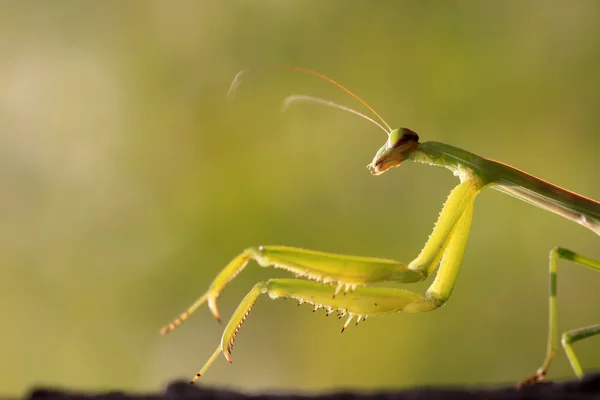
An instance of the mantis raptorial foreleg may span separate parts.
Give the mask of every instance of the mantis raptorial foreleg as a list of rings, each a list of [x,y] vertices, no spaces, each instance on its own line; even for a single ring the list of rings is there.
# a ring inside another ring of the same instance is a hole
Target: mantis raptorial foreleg
[[[349,256],[320,252],[285,246],[259,246],[254,248],[248,248],[230,262],[217,276],[205,294],[175,320],[161,330],[162,335],[169,332],[182,323],[195,310],[206,301],[212,313],[216,319],[220,320],[220,315],[216,305],[216,301],[227,284],[244,269],[250,260],[256,261],[260,266],[280,268],[323,284],[336,284],[336,289],[331,293],[336,294],[344,287],[344,293],[360,285],[391,280],[407,283],[420,281],[426,277],[423,271],[409,269],[408,265],[392,260],[364,257]]]
[[[260,294],[267,294],[271,299],[290,298],[297,300],[299,304],[306,303],[314,306],[313,312],[323,307],[328,315],[337,310],[340,318],[347,315],[347,319],[342,329],[342,333],[354,318],[356,318],[356,324],[370,315],[379,315],[402,311],[409,312],[428,311],[436,307],[423,296],[406,290],[381,288],[359,287],[352,291],[340,296],[334,296],[334,288],[321,283],[298,279],[272,279],[267,281],[257,283],[241,302],[228,323],[224,331],[221,342],[213,355],[193,379],[192,384],[207,370],[219,353],[223,352],[228,361],[232,362],[230,354],[235,340],[240,328]]]
[[[176,320],[161,330],[164,334],[173,329],[186,319],[202,302],[207,301],[212,312],[218,318],[216,300],[228,282],[244,268],[251,258],[264,267],[275,266],[315,281],[295,279],[274,279],[256,284],[240,304],[227,324],[219,347],[194,379],[194,381],[203,374],[221,351],[231,363],[230,354],[237,332],[259,295],[268,294],[271,299],[287,297],[311,304],[317,309],[324,308],[330,313],[336,310],[342,315],[349,315],[342,332],[354,317],[358,321],[370,315],[379,315],[397,312],[422,312],[432,310],[444,304],[452,292],[466,245],[472,219],[474,199],[481,188],[478,180],[469,178],[452,190],[428,241],[418,257],[408,265],[392,260],[334,254],[281,246],[263,246],[247,249],[228,264],[219,274],[206,293]],[[362,287],[367,284],[387,281],[405,283],[416,282],[424,279],[435,270],[439,263],[440,268],[436,278],[424,296],[406,290]],[[343,286],[345,295],[336,296]]]
[[[550,250],[549,273],[550,280],[549,289],[549,326],[547,348],[546,356],[542,365],[537,371],[536,375],[523,381],[520,385],[526,385],[543,380],[547,374],[548,369],[551,362],[556,353],[558,341],[557,330],[557,304],[556,300],[557,290],[557,263],[558,259],[568,260],[580,265],[588,267],[594,270],[600,271],[600,262],[584,256],[564,248],[557,247]],[[573,369],[578,377],[583,377],[583,371],[577,358],[571,346],[571,344],[586,338],[600,334],[600,324],[572,330],[563,333],[561,343],[567,355]]]

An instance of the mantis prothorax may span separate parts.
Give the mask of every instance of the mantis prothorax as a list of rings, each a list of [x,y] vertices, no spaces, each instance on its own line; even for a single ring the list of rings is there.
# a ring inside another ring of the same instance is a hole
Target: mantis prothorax
[[[190,383],[194,383],[205,372],[220,353],[230,362],[233,344],[241,326],[259,296],[266,293],[271,299],[291,298],[314,306],[314,310],[325,308],[327,315],[336,311],[340,318],[347,316],[341,332],[354,320],[356,324],[370,316],[406,312],[423,312],[435,310],[445,304],[452,292],[466,247],[472,219],[475,198],[485,188],[490,187],[573,221],[600,235],[600,203],[559,187],[505,164],[481,157],[456,147],[438,142],[420,142],[417,133],[405,128],[393,129],[364,101],[332,79],[313,71],[297,67],[284,68],[314,75],[326,80],[350,94],[368,108],[382,124],[354,110],[329,101],[302,95],[289,96],[283,105],[298,101],[312,101],[353,113],[369,120],[387,133],[388,138],[368,166],[372,175],[379,175],[407,160],[447,168],[461,180],[451,192],[428,240],[418,256],[408,264],[392,260],[335,254],[283,246],[260,246],[248,248],[238,255],[219,273],[205,293],[175,320],[161,329],[160,333],[164,335],[177,327],[205,302],[216,319],[221,319],[215,302],[228,283],[243,270],[251,259],[263,267],[273,267],[286,270],[304,279],[270,279],[256,284],[241,302],[226,326],[219,346]],[[522,385],[534,383],[544,379],[557,349],[557,311],[556,307],[557,259],[564,259],[600,272],[600,262],[563,248],[557,247],[550,251],[549,327],[546,356],[541,366],[533,376],[523,381]],[[572,348],[572,344],[585,338],[600,334],[600,324],[564,332],[561,342],[576,375],[580,378],[584,373]],[[367,286],[374,283],[387,282],[411,283],[424,280],[437,269],[437,275],[424,295],[405,290]],[[239,83],[240,72],[232,84],[233,91]]]

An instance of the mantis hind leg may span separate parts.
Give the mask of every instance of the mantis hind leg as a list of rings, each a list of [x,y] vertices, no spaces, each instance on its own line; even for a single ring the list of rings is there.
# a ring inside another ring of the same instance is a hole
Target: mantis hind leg
[[[600,262],[566,249],[559,247],[555,247],[550,253],[549,271],[550,279],[549,316],[549,329],[546,356],[542,365],[537,371],[535,375],[523,381],[520,386],[527,385],[541,381],[546,377],[550,364],[556,353],[558,344],[557,327],[557,309],[556,305],[557,283],[557,259],[562,259],[571,261],[575,263],[595,270],[600,271]],[[579,362],[571,346],[571,344],[586,338],[600,334],[600,324],[568,331],[563,333],[561,342],[575,373],[578,377],[582,377],[583,372]]]
[[[577,376],[580,378],[583,376],[583,371],[579,362],[571,346],[571,344],[586,338],[594,336],[600,334],[600,324],[596,324],[598,325],[594,325],[565,332],[562,336],[561,343],[569,359],[571,365]]]

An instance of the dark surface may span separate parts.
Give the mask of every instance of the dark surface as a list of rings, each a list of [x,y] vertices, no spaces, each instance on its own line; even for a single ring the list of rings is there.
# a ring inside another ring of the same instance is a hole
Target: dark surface
[[[245,394],[240,392],[204,387],[200,385],[193,386],[186,382],[175,382],[169,385],[163,393],[136,394],[117,391],[101,393],[94,393],[72,392],[65,390],[42,388],[33,390],[27,399],[35,400],[173,400],[211,399],[220,400],[301,400],[309,399],[322,400],[353,399],[357,400],[450,399],[561,399],[600,399],[600,374],[586,376],[583,380],[563,383],[542,383],[519,390],[515,387],[481,388],[424,388],[395,392],[391,391],[381,392],[373,392],[333,391],[327,393],[310,395],[282,393],[256,394]]]

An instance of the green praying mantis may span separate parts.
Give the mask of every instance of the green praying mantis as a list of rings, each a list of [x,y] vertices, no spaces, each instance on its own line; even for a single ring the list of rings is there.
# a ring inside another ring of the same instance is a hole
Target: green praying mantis
[[[406,128],[393,129],[364,101],[334,80],[314,71],[298,67],[281,67],[286,69],[314,75],[331,83],[355,98],[371,112],[381,123],[357,111],[330,101],[303,95],[289,96],[284,102],[285,106],[301,101],[315,102],[355,114],[375,124],[387,134],[388,138],[367,167],[373,175],[379,175],[407,160],[447,168],[461,181],[451,192],[443,207],[432,233],[418,256],[408,264],[393,260],[336,254],[284,246],[260,246],[247,248],[230,262],[216,277],[206,292],[178,317],[159,331],[163,335],[175,329],[203,304],[207,303],[212,314],[219,321],[220,317],[216,302],[226,285],[242,271],[251,259],[262,267],[279,268],[290,272],[303,279],[270,279],[256,284],[239,304],[226,326],[219,346],[191,382],[192,384],[203,375],[221,352],[230,363],[233,345],[240,328],[259,296],[265,294],[272,299],[288,298],[313,305],[315,310],[325,308],[327,315],[335,311],[342,317],[347,316],[342,333],[354,319],[356,324],[370,316],[406,312],[411,313],[431,311],[444,305],[452,293],[467,244],[473,213],[475,197],[484,189],[490,187],[568,219],[600,235],[600,203],[559,187],[505,164],[479,156],[447,144],[436,142],[420,142],[418,134]],[[556,293],[557,289],[557,260],[564,259],[600,272],[600,262],[561,247],[550,250],[549,273],[549,326],[545,359],[534,375],[522,381],[521,385],[533,384],[544,379],[558,346]],[[576,375],[582,378],[583,370],[572,348],[572,344],[585,338],[600,334],[600,324],[563,332],[561,342]],[[437,270],[437,274],[424,295],[397,288],[368,287],[381,282],[410,283],[424,280]],[[242,79],[243,71],[234,79],[230,92],[236,89]]]

